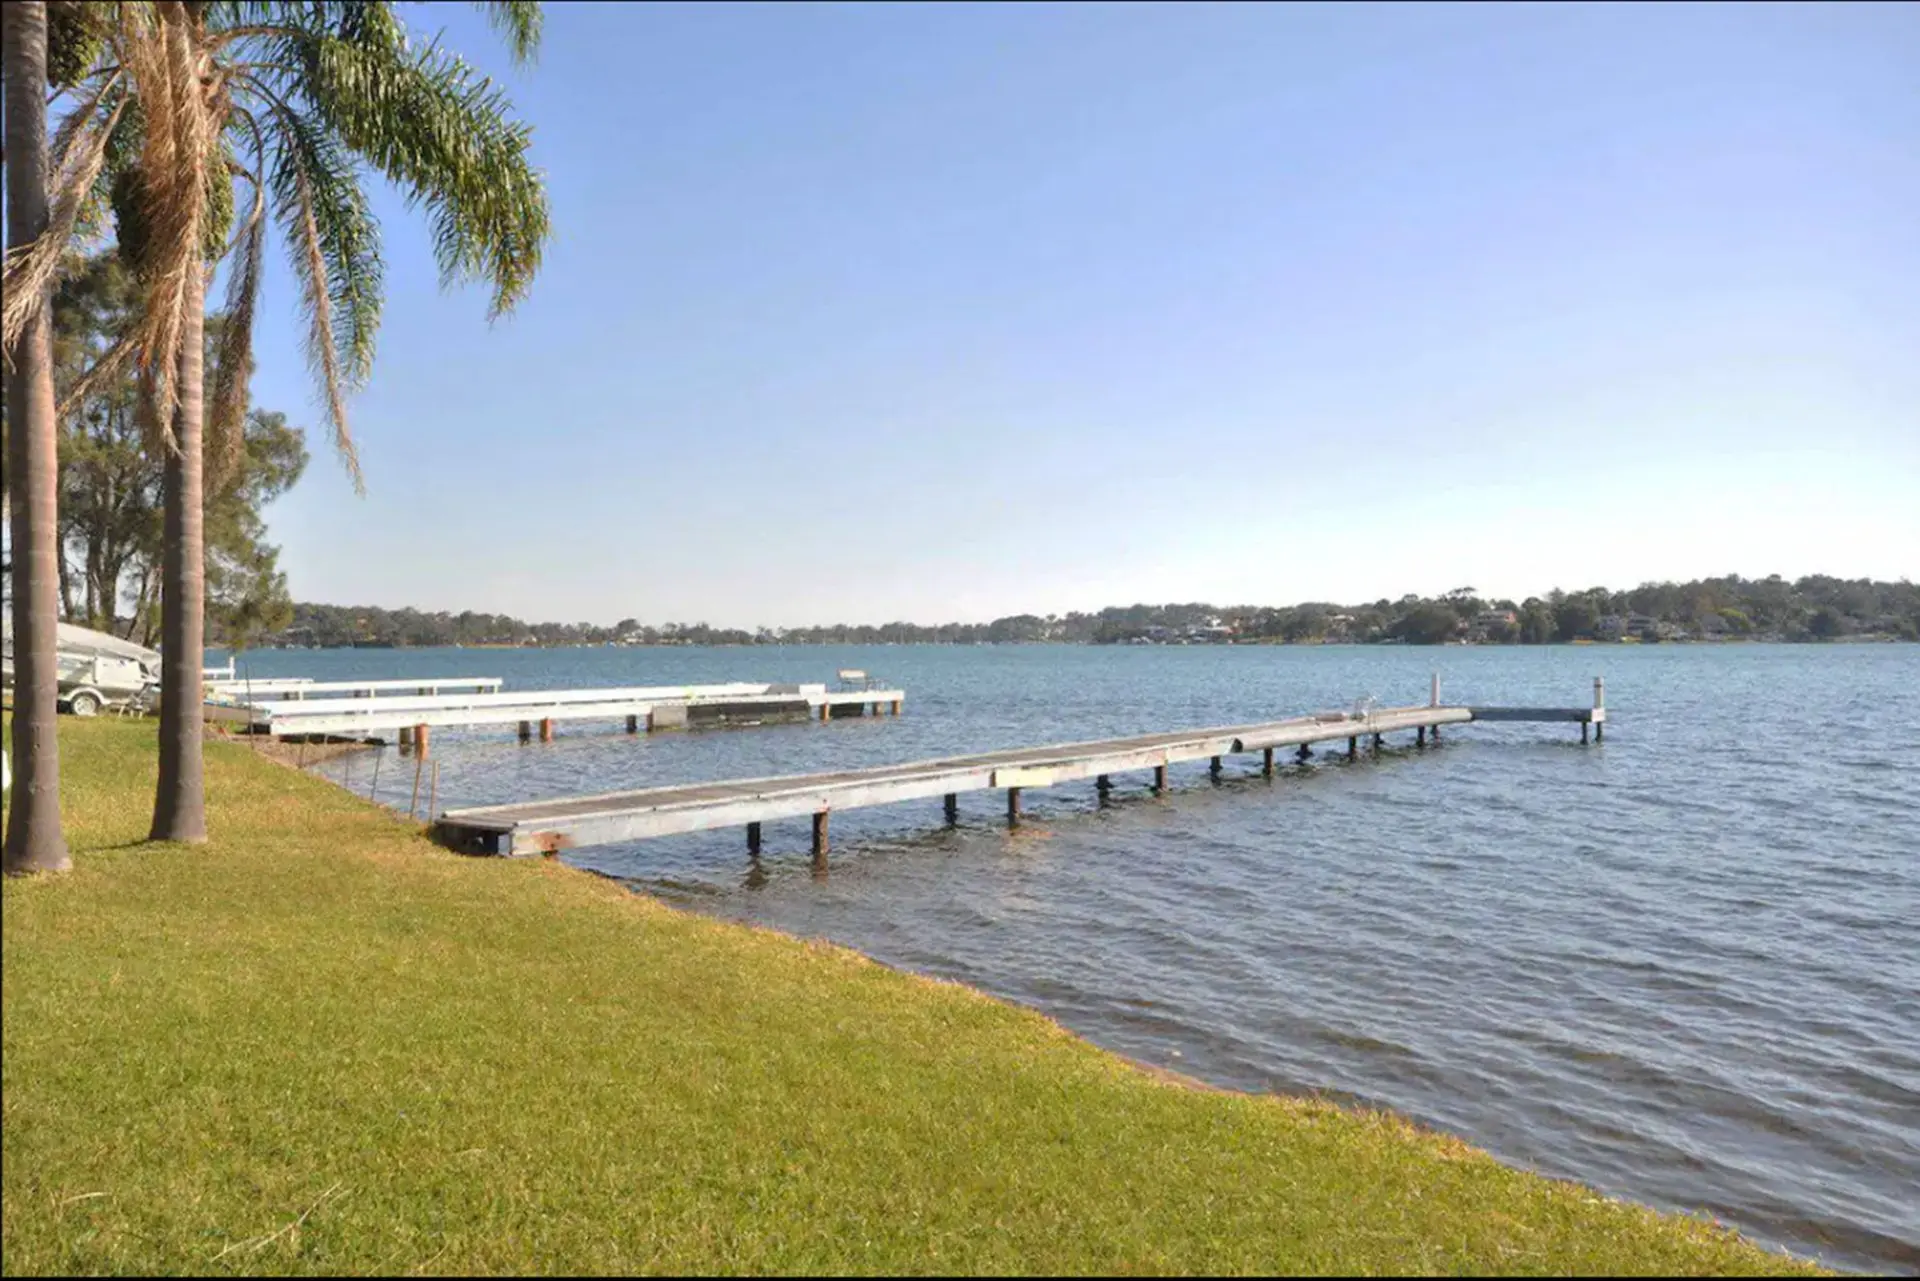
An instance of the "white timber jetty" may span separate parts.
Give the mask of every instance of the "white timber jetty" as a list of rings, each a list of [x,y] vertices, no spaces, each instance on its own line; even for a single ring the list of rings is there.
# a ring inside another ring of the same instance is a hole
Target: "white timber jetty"
[[[252,732],[303,741],[345,737],[382,741],[394,735],[402,747],[427,752],[433,727],[516,725],[521,740],[551,741],[556,723],[568,721],[622,721],[627,731],[771,723],[818,717],[822,720],[865,715],[901,714],[905,692],[863,678],[830,690],[825,683],[787,684],[760,682],[558,690],[501,691],[498,678],[291,683],[269,700],[248,702],[240,708]]]
[[[1263,775],[1273,777],[1276,750],[1291,747],[1305,760],[1313,744],[1345,740],[1348,760],[1358,759],[1363,738],[1379,753],[1385,734],[1411,731],[1421,746],[1447,726],[1483,721],[1578,722],[1583,743],[1605,732],[1604,684],[1596,678],[1591,708],[1502,708],[1441,705],[1436,676],[1429,705],[1321,713],[1272,722],[1001,751],[872,768],[683,785],[446,811],[433,822],[434,839],[459,852],[487,855],[553,854],[577,846],[623,842],[744,825],[749,852],[759,854],[763,823],[786,818],[811,818],[813,859],[824,866],[831,812],[942,796],[947,822],[955,822],[960,793],[1004,789],[1009,823],[1019,823],[1022,791],[1093,778],[1103,796],[1111,789],[1110,775],[1151,769],[1156,793],[1166,791],[1168,766],[1206,758],[1216,779],[1228,755],[1259,754]]]
[[[250,704],[262,700],[303,700],[309,698],[371,698],[408,692],[423,697],[450,691],[497,692],[505,683],[500,677],[358,680],[321,682],[305,677],[278,678],[224,678],[204,682],[210,697]]]

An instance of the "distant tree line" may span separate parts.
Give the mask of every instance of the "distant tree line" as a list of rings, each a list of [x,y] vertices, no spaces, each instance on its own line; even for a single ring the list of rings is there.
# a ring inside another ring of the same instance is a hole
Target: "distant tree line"
[[[324,647],[363,646],[680,644],[1149,643],[1439,643],[1540,644],[1577,641],[1826,640],[1861,638],[1920,640],[1920,588],[1908,581],[1848,580],[1819,575],[1788,581],[1776,575],[1764,579],[1716,578],[1684,583],[1651,583],[1627,590],[1553,591],[1521,601],[1484,598],[1469,586],[1432,598],[1413,596],[1355,604],[1310,602],[1281,607],[1190,604],[1136,605],[1062,615],[1014,615],[979,624],[852,624],[774,629],[715,628],[705,623],[646,625],[631,617],[610,626],[587,623],[526,623],[505,615],[297,603],[289,626],[262,643]]]

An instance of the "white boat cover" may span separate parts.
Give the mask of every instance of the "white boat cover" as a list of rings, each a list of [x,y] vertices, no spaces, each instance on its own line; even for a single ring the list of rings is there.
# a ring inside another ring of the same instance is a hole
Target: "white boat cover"
[[[63,654],[112,657],[156,665],[160,662],[159,652],[117,637],[73,624],[58,623],[57,649]],[[11,656],[13,644],[11,618],[0,618],[0,632],[4,632],[4,649]]]

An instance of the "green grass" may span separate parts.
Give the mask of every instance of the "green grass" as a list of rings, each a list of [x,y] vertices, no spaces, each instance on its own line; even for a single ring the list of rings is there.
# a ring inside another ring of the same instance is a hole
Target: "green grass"
[[[5,1272],[1216,1272],[1775,1272],[1811,1270],[1700,1220],[1667,1216],[1517,1170],[1390,1116],[1174,1085],[1068,1034],[1044,1018],[961,987],[899,973],[842,949],[688,915],[554,863],[456,859],[402,822],[326,784],[227,745],[209,745],[210,847],[145,846],[156,751],[150,725],[104,721],[63,726],[65,809],[76,870],[64,877],[7,883],[4,893],[4,1163],[0,1232]]]

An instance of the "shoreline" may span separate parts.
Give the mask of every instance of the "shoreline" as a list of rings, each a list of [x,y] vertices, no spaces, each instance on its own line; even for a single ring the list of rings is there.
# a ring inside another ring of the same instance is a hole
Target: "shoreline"
[[[75,873],[7,887],[5,1253],[18,1271],[185,1270],[256,1239],[246,1270],[388,1271],[425,1262],[453,1271],[610,1270],[1064,1272],[1818,1271],[1819,1267],[1694,1216],[1666,1213],[1516,1167],[1403,1117],[1304,1097],[1227,1091],[1102,1049],[1030,1008],[775,929],[716,920],[553,860],[473,860],[436,849],[401,815],[241,742],[208,750],[210,846],[142,844],[155,743],[151,727],[104,722],[61,726]],[[486,1184],[486,1198],[446,1200],[444,1179]]]

